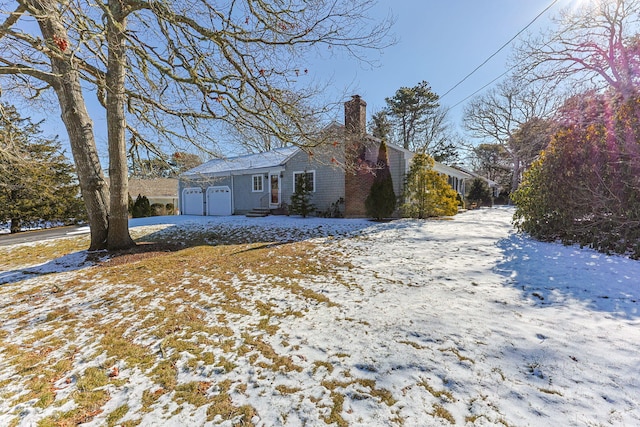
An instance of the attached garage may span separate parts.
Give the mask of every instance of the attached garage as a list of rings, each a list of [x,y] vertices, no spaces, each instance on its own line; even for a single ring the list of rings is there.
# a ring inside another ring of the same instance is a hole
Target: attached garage
[[[267,152],[235,157],[214,159],[181,174],[179,181],[179,192],[181,199],[182,214],[196,214],[193,209],[202,209],[197,215],[219,216],[243,215],[256,208],[268,206],[273,200],[269,198],[274,193],[281,198],[285,195],[283,188],[277,185],[285,181],[284,174],[287,162],[298,155],[305,166],[309,161],[308,155],[297,146],[281,148]],[[277,199],[278,203],[272,202],[276,207],[280,206],[281,201]],[[198,187],[202,188],[202,192],[198,193]]]
[[[182,193],[182,215],[203,215],[203,201],[203,192],[201,188],[194,187],[192,188],[185,188]]]
[[[220,216],[225,216],[232,215],[232,200],[230,187],[226,186],[216,186],[207,188],[207,215]]]

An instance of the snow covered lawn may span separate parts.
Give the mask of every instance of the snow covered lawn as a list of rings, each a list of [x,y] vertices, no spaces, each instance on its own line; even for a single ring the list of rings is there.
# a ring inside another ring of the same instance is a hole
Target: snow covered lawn
[[[17,245],[0,249],[0,425],[120,425],[167,426],[206,425],[313,426],[320,425],[385,426],[478,425],[535,426],[640,425],[640,262],[577,248],[537,242],[513,233],[510,208],[469,211],[449,220],[374,222],[276,217],[259,218],[165,217],[132,222],[134,236],[146,241],[183,244],[185,249],[117,257],[110,260],[88,260],[80,237],[32,245]]]

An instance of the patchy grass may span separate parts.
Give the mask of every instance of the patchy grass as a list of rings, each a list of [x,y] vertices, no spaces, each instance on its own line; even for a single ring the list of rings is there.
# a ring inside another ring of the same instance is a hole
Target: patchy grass
[[[402,340],[397,342],[411,346],[416,349],[420,350],[421,349],[425,349],[426,347],[412,341],[404,340]]]
[[[461,354],[460,350],[456,348],[451,347],[451,348],[440,349],[441,352],[450,352],[455,355],[460,362],[470,362],[471,364],[475,364],[474,360]]]
[[[290,400],[293,408],[317,407],[317,419],[304,422],[347,426],[353,416],[354,408],[382,406],[393,415],[390,422],[403,426],[406,415],[394,392],[384,387],[383,371],[363,370],[352,365],[361,354],[312,347],[287,327],[302,322],[311,310],[328,312],[340,327],[370,329],[376,321],[343,311],[335,292],[336,286],[361,300],[364,287],[355,283],[349,272],[354,268],[343,255],[316,241],[281,242],[262,236],[259,228],[236,229],[229,234],[217,229],[194,232],[179,228],[133,236],[145,242],[132,250],[94,256],[91,264],[75,271],[36,276],[0,287],[0,399],[8,410],[7,425],[71,426],[89,422],[95,425],[130,426],[148,423],[148,418],[170,420],[197,411],[212,425],[252,425],[260,415],[252,403],[255,396]],[[0,267],[22,269],[84,250],[88,244],[86,236],[0,251]],[[412,378],[406,388],[438,401],[425,413],[441,422],[456,423],[445,405],[456,401],[451,391],[435,388],[424,378]],[[476,363],[456,347],[435,349],[468,365]],[[430,345],[400,339],[400,351],[428,350]],[[375,281],[389,287],[403,282],[375,273]],[[34,423],[23,418],[30,411],[44,414]],[[470,415],[466,422],[483,421],[484,415]],[[285,422],[295,414],[281,413]],[[541,393],[560,394],[550,390],[538,389]]]
[[[430,415],[434,417],[440,418],[445,420],[449,422],[451,424],[456,424],[455,419],[451,413],[445,408],[442,405],[438,404],[434,404],[433,407],[433,411]]]
[[[52,414],[39,419],[39,425],[70,426],[100,418],[107,426],[139,424],[145,413],[160,409],[169,417],[176,413],[168,403],[205,407],[208,420],[218,422],[230,420],[235,424],[248,424],[257,411],[242,400],[248,388],[234,373],[241,359],[249,360],[264,378],[289,372],[300,373],[306,368],[275,349],[274,342],[285,342],[279,328],[282,320],[303,318],[308,306],[336,307],[338,303],[304,284],[325,274],[335,274],[333,267],[344,268],[339,259],[310,242],[280,243],[252,241],[257,232],[246,234],[237,232],[221,245],[192,245],[203,242],[222,242],[222,235],[194,236],[188,245],[142,245],[134,250],[121,252],[68,275],[53,273],[43,278],[4,285],[0,290],[2,305],[0,333],[0,385],[7,388],[1,395],[11,407],[29,405]],[[44,263],[84,249],[88,244],[86,236],[0,250],[0,263],[6,270]],[[105,412],[106,403],[118,396],[125,396],[133,378],[141,373],[149,383],[139,397],[137,414],[131,414],[135,399]],[[302,389],[280,385],[273,388],[283,395],[297,394]],[[333,418],[339,419],[341,392],[332,391],[335,401]],[[370,396],[387,401],[384,391],[370,388]],[[22,416],[16,410],[9,423],[19,425]],[[273,291],[280,295],[274,302],[263,297]],[[163,238],[170,242],[175,239],[165,233]],[[325,367],[331,373],[333,366],[327,363]],[[304,363],[310,370],[319,367]]]
[[[118,424],[118,421],[126,415],[129,410],[129,406],[125,404],[118,407],[114,410],[108,415],[106,420],[107,424],[108,427],[113,427]]]
[[[539,389],[542,393],[554,395],[562,396],[562,393],[556,390],[554,390],[543,388],[539,388]]]
[[[431,386],[427,380],[423,378],[416,384],[423,388],[436,398],[443,401],[454,402],[454,398],[451,392],[444,390],[437,390]]]
[[[302,389],[298,387],[290,387],[283,385],[279,385],[274,388],[283,395],[288,395],[297,393],[301,391]]]
[[[0,270],[8,270],[18,268],[23,268],[44,263],[73,253],[85,250],[89,245],[90,241],[88,236],[81,236],[77,237],[60,239],[36,243],[6,247],[0,248]]]

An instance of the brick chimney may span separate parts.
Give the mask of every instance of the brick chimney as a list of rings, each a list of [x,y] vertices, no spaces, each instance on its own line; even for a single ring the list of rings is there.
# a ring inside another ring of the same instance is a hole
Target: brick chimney
[[[351,100],[345,102],[345,131],[352,136],[357,136],[357,139],[362,139],[366,133],[366,102],[358,95],[353,95]]]
[[[345,102],[345,161],[346,165],[345,176],[345,217],[366,217],[365,201],[369,193],[374,177],[370,170],[366,169],[365,155],[366,145],[365,141],[366,133],[366,102],[358,95],[353,95],[351,100]]]

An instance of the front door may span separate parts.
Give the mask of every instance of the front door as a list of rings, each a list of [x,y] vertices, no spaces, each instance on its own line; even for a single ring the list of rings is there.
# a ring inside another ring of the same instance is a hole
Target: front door
[[[276,208],[280,207],[281,199],[280,178],[279,174],[270,174],[269,178],[270,184],[270,208]]]

